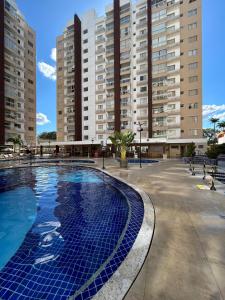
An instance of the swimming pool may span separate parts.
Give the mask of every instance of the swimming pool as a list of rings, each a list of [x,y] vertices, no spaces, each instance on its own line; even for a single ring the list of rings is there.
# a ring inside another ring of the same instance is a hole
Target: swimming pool
[[[52,167],[48,168],[41,167],[37,168],[20,168],[0,171],[0,299],[91,299],[111,277],[125,259],[132,247],[140,230],[144,214],[143,202],[139,194],[133,189],[124,183],[101,172],[94,169],[81,167]]]

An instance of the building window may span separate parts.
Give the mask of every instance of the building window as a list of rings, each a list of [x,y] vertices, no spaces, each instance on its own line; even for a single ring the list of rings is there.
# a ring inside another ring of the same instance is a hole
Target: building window
[[[85,106],[84,109],[84,111],[88,111],[88,106]]]
[[[198,63],[196,62],[194,63],[190,63],[188,66],[189,70],[197,69],[198,67]]]
[[[88,58],[87,58],[82,61],[85,63],[87,63],[88,62]]]
[[[188,17],[196,16],[197,14],[197,8],[193,9],[188,11]]]
[[[84,97],[84,101],[88,101],[88,97]]]
[[[85,29],[83,32],[83,34],[87,34],[88,33],[88,29]]]
[[[188,38],[188,42],[191,43],[198,41],[197,40],[197,35],[193,36],[192,36]]]
[[[84,126],[84,130],[88,130],[88,126]]]
[[[84,70],[84,73],[86,73],[88,72],[88,68],[84,68],[83,72]]]
[[[197,49],[193,49],[195,50],[189,50],[188,52],[188,56],[197,56]]]
[[[189,96],[194,96],[198,95],[198,89],[192,89],[194,90],[189,90],[188,92]]]
[[[83,52],[84,54],[88,53],[88,49],[84,49]]]
[[[198,76],[193,76],[189,77],[189,82],[192,83],[198,81]]]
[[[88,43],[88,39],[84,39],[86,40],[83,40],[83,44],[84,44]]]
[[[188,24],[188,30],[192,30],[197,28],[197,22],[193,22],[195,23]]]
[[[84,116],[84,121],[87,121],[88,120],[88,116]]]
[[[84,92],[88,91],[88,87],[85,87],[84,90]]]
[[[87,78],[84,78],[83,82],[84,80],[84,82],[88,82],[88,77],[85,77]]]

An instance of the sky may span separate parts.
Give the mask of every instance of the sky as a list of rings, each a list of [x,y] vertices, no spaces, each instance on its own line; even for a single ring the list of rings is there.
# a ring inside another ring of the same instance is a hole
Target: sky
[[[95,8],[98,14],[103,15],[105,6],[113,0],[95,0],[94,2],[86,0],[16,0],[18,6],[28,23],[36,32],[37,54],[37,130],[38,134],[44,131],[52,131],[56,130],[56,76],[55,72],[56,60],[56,54],[55,50],[56,44],[56,37],[62,33],[68,21],[72,19],[75,13],[81,16],[85,12],[90,9]],[[217,117],[221,120],[225,120],[225,76],[224,72],[225,68],[225,0],[202,0],[203,8],[203,122],[205,128],[210,126],[209,117]]]

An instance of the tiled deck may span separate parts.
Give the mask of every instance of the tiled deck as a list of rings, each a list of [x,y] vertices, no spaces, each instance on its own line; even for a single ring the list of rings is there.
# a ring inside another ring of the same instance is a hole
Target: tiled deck
[[[149,166],[144,166],[141,170],[136,165],[127,170],[122,170],[114,166],[112,161],[107,161],[106,165],[107,171],[122,178],[128,182],[135,185],[149,194],[154,204],[156,212],[156,226],[152,244],[149,254],[141,272],[124,300],[150,300],[175,299],[179,300],[184,299],[190,300],[225,299],[225,252],[224,248],[225,242],[225,194],[204,190],[198,190],[196,184],[202,184],[202,179],[197,177],[192,177],[187,171],[188,166],[184,165],[178,161],[171,161],[163,162],[157,165]]]

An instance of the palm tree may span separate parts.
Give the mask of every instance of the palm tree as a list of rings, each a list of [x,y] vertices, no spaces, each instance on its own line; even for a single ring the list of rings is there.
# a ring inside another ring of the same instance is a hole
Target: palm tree
[[[224,131],[225,129],[225,121],[222,121],[218,123],[218,127],[222,130]]]
[[[7,142],[9,142],[13,143],[14,150],[14,154],[16,151],[16,145],[20,146],[19,147],[19,154],[20,152],[20,148],[23,144],[23,142],[20,136],[16,136],[18,137],[12,137],[7,140]]]
[[[109,137],[109,138],[112,143],[116,148],[116,149],[120,151],[121,157],[121,166],[125,166],[124,162],[127,162],[126,159],[127,148],[130,146],[134,139],[135,135],[135,133],[130,132],[132,131],[129,131],[125,132],[115,132],[114,135]]]
[[[216,135],[216,126],[219,120],[218,118],[212,117],[211,119],[210,117],[210,121],[214,126],[214,135]]]

